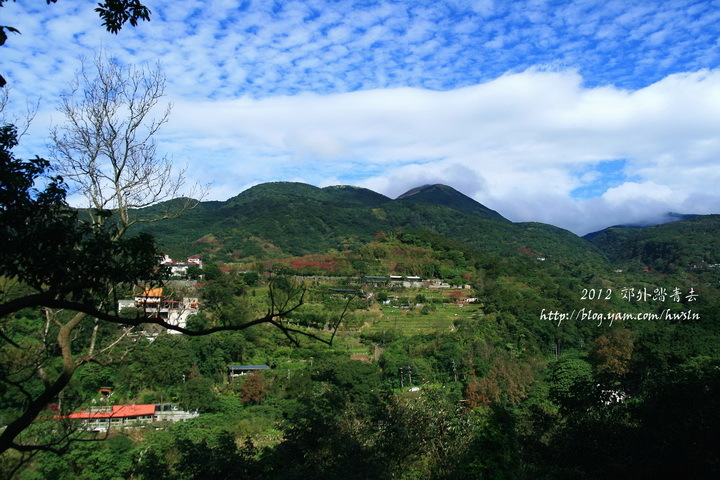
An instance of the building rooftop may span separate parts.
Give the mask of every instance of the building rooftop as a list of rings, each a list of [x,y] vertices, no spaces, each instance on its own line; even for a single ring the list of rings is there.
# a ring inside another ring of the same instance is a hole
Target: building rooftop
[[[147,415],[153,415],[155,412],[156,404],[142,404],[140,405],[117,405],[107,408],[92,408],[78,412],[72,413],[66,417],[68,418],[73,419],[91,419],[116,418],[133,417]]]

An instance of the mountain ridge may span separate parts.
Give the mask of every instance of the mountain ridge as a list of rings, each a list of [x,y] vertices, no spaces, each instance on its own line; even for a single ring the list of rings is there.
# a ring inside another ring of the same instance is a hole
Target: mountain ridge
[[[617,228],[625,228],[640,229],[674,222],[679,221],[690,220],[696,217],[703,216],[698,214],[685,214],[674,212],[666,212],[661,218],[654,221],[650,221],[637,223],[621,224],[612,225],[599,230],[582,235],[582,238],[589,240],[607,230]]]
[[[508,222],[510,221],[497,212],[487,207],[449,186],[442,184],[427,184],[410,190],[394,199],[397,201],[407,200],[428,202],[429,203],[440,204],[461,212],[486,218]]]
[[[370,241],[379,233],[402,229],[427,229],[472,245],[476,248],[489,248],[507,255],[526,246],[518,244],[524,235],[525,227],[518,227],[494,211],[447,185],[435,184],[412,189],[394,200],[366,188],[343,185],[322,188],[298,182],[270,182],[254,186],[223,202],[200,202],[197,207],[176,219],[144,226],[142,230],[154,235],[166,249],[179,255],[201,247],[202,253],[225,258],[277,254],[295,255],[356,248]],[[154,209],[162,210],[160,205],[138,211],[138,215],[151,216]],[[544,250],[538,246],[533,250]]]
[[[405,230],[431,231],[467,245],[476,251],[501,256],[525,255],[535,258],[569,263],[590,262],[598,267],[609,262],[628,263],[628,255],[618,255],[624,249],[640,257],[654,261],[648,250],[624,242],[633,241],[625,229],[611,229],[595,238],[581,237],[565,229],[537,222],[511,222],[501,215],[449,186],[441,184],[425,185],[411,189],[394,199],[365,188],[345,185],[319,187],[297,182],[269,182],[252,187],[225,201],[200,202],[197,207],[176,219],[145,226],[142,230],[154,235],[164,250],[178,256],[200,254],[208,259],[230,262],[248,258],[267,259],[356,249],[372,241],[379,234]],[[139,211],[139,215],[151,215],[154,206]],[[619,230],[622,235],[612,235]]]
[[[720,214],[693,215],[688,218],[661,224],[643,227],[625,226],[609,227],[584,238],[601,250],[612,263],[623,266],[638,262],[651,269],[663,273],[672,273],[680,269],[701,268],[720,263]]]

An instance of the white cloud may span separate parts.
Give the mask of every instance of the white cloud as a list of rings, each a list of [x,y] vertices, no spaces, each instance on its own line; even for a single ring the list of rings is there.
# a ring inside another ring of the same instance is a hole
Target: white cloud
[[[344,143],[326,131],[299,128],[301,129],[288,132],[285,138],[285,143],[288,149],[297,153],[303,158],[341,158],[347,155],[347,149]]]
[[[543,220],[584,234],[595,225],[594,207],[613,218],[610,210],[617,209],[619,221],[627,204],[641,205],[647,215],[661,213],[660,209],[688,209],[685,199],[716,187],[720,171],[720,126],[720,70],[673,76],[634,93],[610,87],[585,88],[576,72],[528,71],[471,87],[442,92],[413,89],[386,89],[331,95],[303,95],[222,102],[178,102],[170,129],[173,139],[183,139],[184,149],[201,152],[210,164],[231,161],[212,153],[216,150],[237,152],[235,162],[249,177],[265,181],[296,178],[303,163],[308,171],[300,176],[316,184],[327,184],[327,178],[363,185],[394,197],[421,183],[448,183],[516,220]],[[593,178],[576,176],[579,166],[624,158],[626,173],[632,180],[609,189],[599,200],[573,201],[570,192]],[[578,218],[579,211],[586,215],[586,224]],[[630,217],[635,218],[642,209],[634,209]]]
[[[720,55],[716,40],[720,32],[720,12],[708,2],[667,2],[650,7],[617,0],[573,2],[558,6],[535,0],[511,2],[451,0],[421,5],[412,1],[381,2],[362,8],[347,0],[268,2],[216,2],[156,0],[151,22],[123,29],[117,37],[104,32],[91,4],[11,2],[2,9],[23,34],[11,36],[3,50],[3,73],[21,98],[45,99],[24,151],[42,155],[50,116],[59,95],[77,68],[76,56],[100,47],[132,64],[161,60],[168,78],[168,93],[176,105],[171,124],[163,133],[161,146],[204,182],[213,181],[213,198],[224,199],[257,182],[300,179],[320,186],[333,182],[363,185],[394,196],[420,183],[446,182],[514,220],[541,220],[585,233],[599,221],[633,219],[667,210],[719,212],[718,197],[712,194],[720,180]],[[572,190],[592,185],[593,164],[624,159],[624,175],[601,197],[575,201]]]
[[[654,182],[627,182],[619,186],[608,189],[602,197],[606,202],[613,206],[622,208],[627,204],[631,202],[637,202],[639,199],[645,202],[661,202],[671,206],[675,193],[671,188],[665,185],[659,185]]]
[[[602,227],[601,222],[623,223],[661,214],[670,210],[690,213],[720,211],[720,198],[711,196],[720,180],[720,70],[672,76],[635,93],[610,87],[584,88],[578,73],[531,70],[470,87],[441,92],[407,88],[374,90],[332,95],[309,94],[258,99],[195,101],[176,99],[170,123],[161,135],[161,148],[174,155],[177,162],[189,164],[192,175],[203,183],[213,182],[212,198],[223,200],[258,182],[294,179],[318,185],[337,183],[361,185],[393,197],[423,183],[447,183],[515,221],[543,221],[584,233]],[[601,197],[576,201],[571,194],[578,187],[591,185],[597,173],[592,165],[621,159],[627,180],[609,188]],[[47,127],[49,114],[39,116],[42,125]],[[43,136],[36,127],[32,132],[35,139]],[[702,205],[693,206],[692,200],[702,200]]]

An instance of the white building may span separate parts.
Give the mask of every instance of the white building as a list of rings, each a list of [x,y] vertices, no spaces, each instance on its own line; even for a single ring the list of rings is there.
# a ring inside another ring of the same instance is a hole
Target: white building
[[[203,268],[203,263],[201,257],[195,256],[188,257],[186,262],[181,262],[175,261],[167,255],[164,255],[159,264],[170,268],[170,276],[183,277],[187,275],[188,268],[191,266],[195,266],[201,269]]]
[[[191,315],[197,314],[199,310],[199,299],[196,297],[184,297],[182,302],[170,299],[163,296],[163,288],[156,288],[146,289],[143,293],[132,300],[125,299],[118,302],[119,311],[125,308],[135,308],[143,310],[148,317],[160,319],[172,325],[182,328],[186,328],[187,324],[187,318]],[[170,333],[181,333],[174,330],[169,330]]]

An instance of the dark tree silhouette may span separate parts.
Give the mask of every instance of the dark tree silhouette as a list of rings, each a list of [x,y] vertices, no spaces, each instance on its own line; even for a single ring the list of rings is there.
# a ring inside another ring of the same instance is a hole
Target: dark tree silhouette
[[[46,407],[56,401],[78,368],[89,363],[104,365],[119,361],[134,347],[135,339],[146,325],[151,324],[193,336],[205,335],[220,331],[236,331],[262,324],[269,324],[278,328],[294,343],[300,335],[331,343],[308,332],[289,326],[284,317],[303,304],[305,288],[284,278],[270,283],[267,313],[257,318],[194,330],[169,323],[140,308],[130,315],[118,311],[118,299],[135,286],[161,285],[166,274],[158,265],[159,253],[152,237],[145,235],[128,237],[117,234],[122,225],[111,222],[84,222],[66,202],[66,188],[61,178],[45,175],[50,163],[40,157],[27,161],[16,158],[12,152],[17,143],[15,126],[0,126],[0,394],[6,399],[2,417],[5,428],[0,434],[0,455],[9,450],[17,451],[21,457],[43,450],[61,453],[82,434],[75,425],[66,424]],[[104,214],[96,210],[95,216]]]

